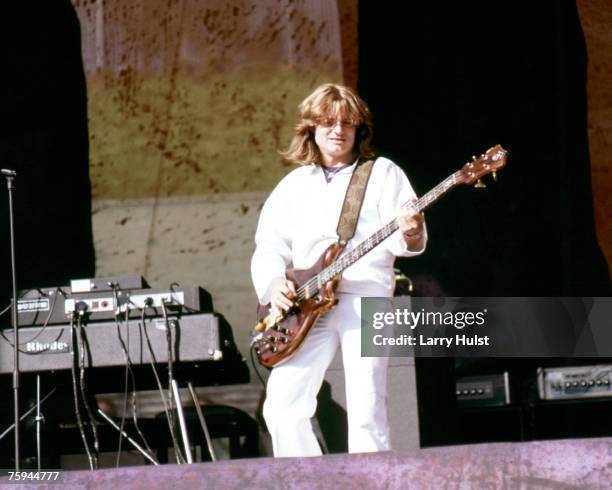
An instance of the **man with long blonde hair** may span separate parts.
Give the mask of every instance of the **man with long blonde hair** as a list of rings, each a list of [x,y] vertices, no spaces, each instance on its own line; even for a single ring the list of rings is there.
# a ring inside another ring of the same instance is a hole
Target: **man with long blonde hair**
[[[393,295],[394,285],[393,263],[397,256],[410,256],[422,253],[428,240],[423,215],[401,205],[415,199],[415,194],[404,172],[389,159],[378,157],[374,162],[364,197],[355,234],[344,249],[348,251],[397,216],[400,229],[344,272],[337,289],[338,305],[322,316],[306,338],[300,349],[288,360],[273,368],[268,381],[264,415],[272,440],[275,456],[314,456],[322,453],[309,421],[316,411],[316,397],[327,369],[340,346],[345,371],[350,453],[386,450],[390,448],[386,401],[387,358],[361,357],[360,334],[360,301],[363,296],[388,297]],[[375,155],[372,146],[372,116],[365,102],[349,87],[328,83],[316,88],[299,106],[299,119],[293,139],[283,155],[287,161],[301,165],[283,178],[267,199],[261,212],[255,238],[256,249],[252,259],[252,278],[260,302],[285,312],[292,307],[296,292],[295,284],[285,277],[289,265],[302,270],[311,267],[331,244],[338,241],[337,226],[349,182],[358,161],[373,159]]]

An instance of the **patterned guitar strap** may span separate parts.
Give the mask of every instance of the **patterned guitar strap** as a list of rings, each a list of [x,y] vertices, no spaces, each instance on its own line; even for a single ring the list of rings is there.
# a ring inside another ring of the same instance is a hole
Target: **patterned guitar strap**
[[[343,249],[350,239],[354,236],[368,181],[374,164],[374,160],[363,161],[359,160],[357,163],[348,186],[338,224],[337,228],[337,232],[339,239],[339,244]]]

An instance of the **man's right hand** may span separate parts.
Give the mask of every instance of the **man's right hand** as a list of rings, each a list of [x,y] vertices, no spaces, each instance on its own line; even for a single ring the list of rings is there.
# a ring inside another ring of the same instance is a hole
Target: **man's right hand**
[[[270,303],[272,308],[284,312],[290,309],[293,305],[293,300],[296,296],[296,292],[294,283],[288,279],[279,277],[272,280],[270,287]]]

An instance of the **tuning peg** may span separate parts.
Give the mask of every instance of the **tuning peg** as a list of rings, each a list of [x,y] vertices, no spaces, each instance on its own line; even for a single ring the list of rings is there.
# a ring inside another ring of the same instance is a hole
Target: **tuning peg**
[[[474,161],[476,160],[476,156],[473,155],[472,158],[473,162]]]
[[[481,179],[478,179],[474,186],[476,188],[486,188],[486,186],[482,181]]]
[[[497,176],[496,171],[493,171],[492,174],[491,174],[494,181],[497,182]]]

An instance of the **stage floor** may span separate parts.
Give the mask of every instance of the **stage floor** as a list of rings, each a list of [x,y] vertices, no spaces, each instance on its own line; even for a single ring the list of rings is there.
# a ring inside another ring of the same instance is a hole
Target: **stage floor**
[[[322,488],[345,489],[464,489],[527,489],[612,488],[612,438],[598,438],[520,443],[501,443],[454,446],[396,452],[331,455],[322,457],[274,459],[266,458],[235,460],[187,465],[174,465],[130,467],[90,471],[68,471],[63,474],[63,483],[59,488],[100,489],[170,489],[174,490],[207,488],[216,489],[317,489]],[[40,485],[25,485],[34,488],[58,488],[58,484]],[[4,479],[0,480],[0,488],[16,488]]]

